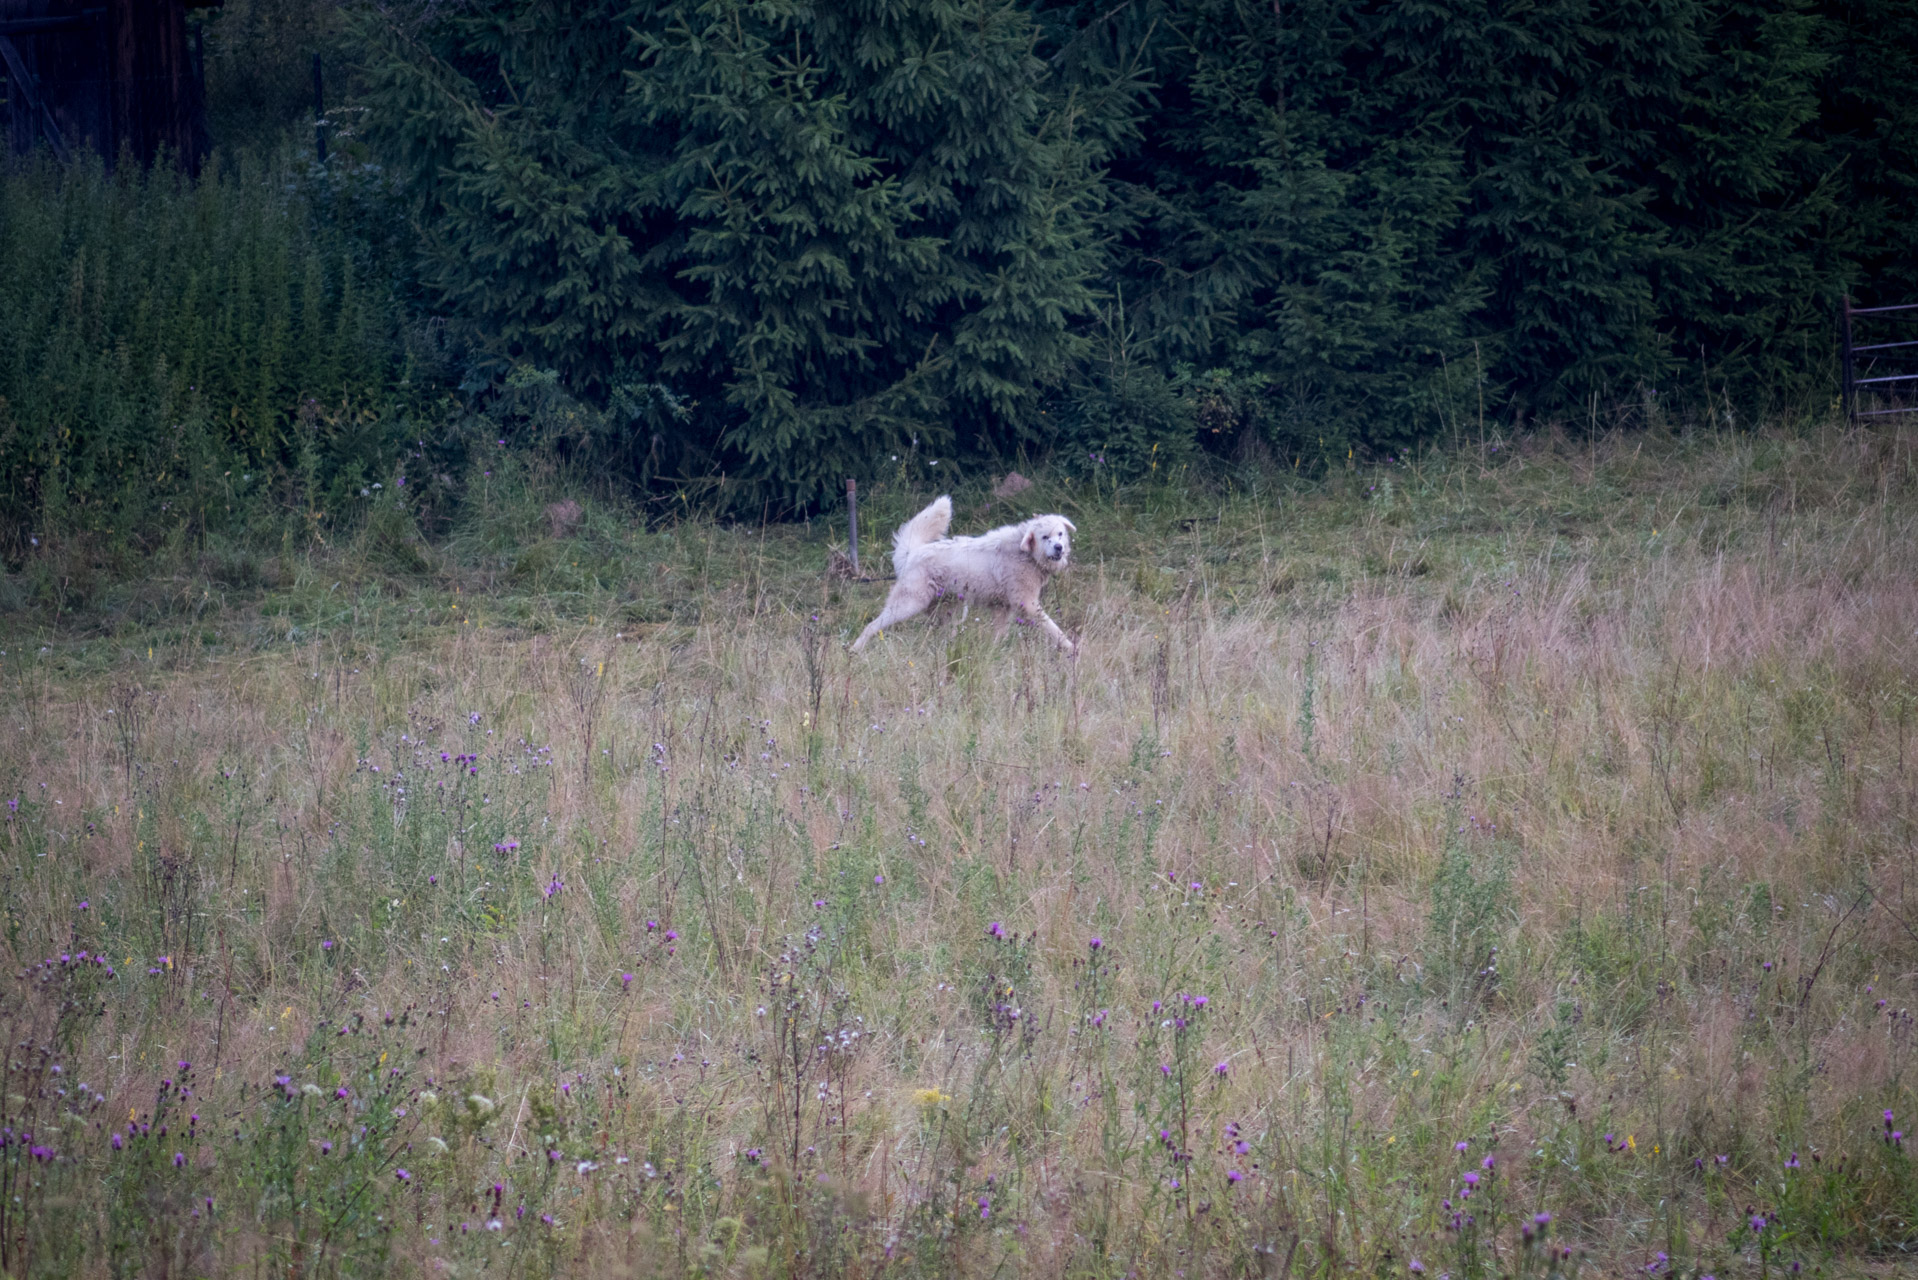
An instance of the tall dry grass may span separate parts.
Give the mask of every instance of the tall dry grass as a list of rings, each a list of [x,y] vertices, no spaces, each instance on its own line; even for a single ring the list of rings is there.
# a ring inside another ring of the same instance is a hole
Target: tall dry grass
[[[1918,1186],[1890,1132],[1908,1117],[1918,909],[1905,890],[1913,867],[1918,560],[1911,434],[1822,432],[1719,439],[1528,443],[1257,492],[1030,495],[1081,523],[1081,558],[1051,608],[1084,643],[1075,662],[1026,634],[998,646],[977,620],[900,628],[861,660],[843,652],[884,587],[827,584],[818,537],[694,526],[523,548],[527,574],[452,556],[401,595],[328,560],[302,562],[294,588],[179,633],[12,638],[0,776],[20,802],[0,833],[12,1061],[6,1158],[7,1274],[187,1273],[1156,1274],[1546,1274],[1580,1267],[1728,1276],[1799,1264],[1844,1268],[1917,1241]]]

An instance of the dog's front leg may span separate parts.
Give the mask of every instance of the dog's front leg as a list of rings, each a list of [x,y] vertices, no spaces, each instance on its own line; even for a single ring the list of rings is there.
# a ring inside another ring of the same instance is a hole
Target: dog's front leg
[[[1061,649],[1070,656],[1076,652],[1076,645],[1058,626],[1042,608],[1035,605],[1032,611],[1036,614],[1038,622]]]
[[[1069,654],[1076,652],[1076,647],[1037,601],[1037,599],[1016,602],[1013,607],[1020,616],[1030,620],[1043,628],[1056,645]]]

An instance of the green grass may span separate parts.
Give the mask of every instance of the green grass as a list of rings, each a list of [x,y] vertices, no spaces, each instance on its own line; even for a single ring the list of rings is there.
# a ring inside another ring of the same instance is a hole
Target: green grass
[[[355,532],[311,541],[181,543],[139,581],[101,574],[71,606],[57,599],[54,551],[7,579],[0,789],[20,801],[0,830],[10,1080],[0,1124],[35,1135],[0,1149],[5,1274],[1155,1275],[1507,1275],[1578,1271],[1732,1275],[1874,1271],[1917,1241],[1918,1182],[1881,1116],[1908,1121],[1918,909],[1903,898],[1913,852],[1914,437],[1827,429],[1714,438],[1527,439],[1304,481],[1254,469],[1193,484],[1106,488],[1055,478],[984,511],[989,476],[953,483],[962,532],[1050,509],[1080,524],[1075,564],[1047,605],[1083,646],[1077,661],[951,616],[896,629],[859,660],[843,652],[886,588],[827,576],[837,524],[741,526],[635,514],[511,455],[482,461],[446,538],[420,539],[416,512],[384,490]],[[950,481],[910,463],[862,494],[868,570],[895,524]],[[585,506],[578,529],[555,537],[541,507],[566,496]]]

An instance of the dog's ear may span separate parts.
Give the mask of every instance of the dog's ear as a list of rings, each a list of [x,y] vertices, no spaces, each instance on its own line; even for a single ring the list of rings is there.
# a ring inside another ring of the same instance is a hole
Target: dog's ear
[[[1029,553],[1033,550],[1037,534],[1035,529],[1027,529],[1022,538],[1020,544],[1023,550]]]
[[[1069,531],[1076,533],[1076,525],[1067,518],[1060,516],[1059,518]]]

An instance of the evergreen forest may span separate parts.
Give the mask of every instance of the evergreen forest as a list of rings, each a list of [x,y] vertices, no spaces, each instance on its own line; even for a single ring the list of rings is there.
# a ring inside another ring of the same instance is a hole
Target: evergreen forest
[[[208,87],[218,158],[205,180],[14,161],[0,193],[0,525],[15,554],[35,532],[149,530],[188,509],[203,529],[236,509],[230,471],[309,520],[336,518],[411,461],[450,511],[478,440],[549,450],[633,496],[760,516],[806,514],[894,455],[1001,463],[1024,457],[1126,479],[1167,467],[1250,461],[1304,471],[1507,427],[1749,426],[1770,415],[1823,414],[1836,395],[1838,303],[1918,299],[1918,5],[1908,0],[1442,0],[1438,4],[1359,0],[840,0],[504,0],[341,8],[312,0],[240,0],[208,23]],[[296,90],[309,49],[324,49],[335,87],[325,164],[313,154],[312,106]]]

